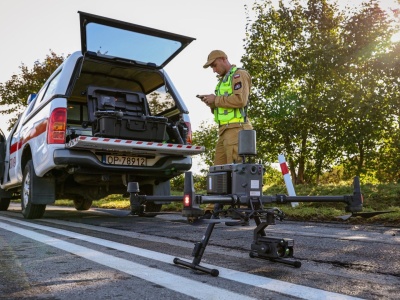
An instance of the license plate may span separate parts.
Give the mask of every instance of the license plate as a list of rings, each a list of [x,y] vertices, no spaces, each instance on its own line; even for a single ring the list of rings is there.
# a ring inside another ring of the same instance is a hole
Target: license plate
[[[147,166],[147,159],[144,157],[124,156],[110,155],[107,155],[103,156],[103,163],[114,165],[135,166]]]

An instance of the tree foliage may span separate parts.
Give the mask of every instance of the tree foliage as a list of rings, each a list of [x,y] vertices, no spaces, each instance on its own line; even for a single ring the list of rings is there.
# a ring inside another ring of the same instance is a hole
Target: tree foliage
[[[50,50],[50,54],[47,55],[43,61],[36,60],[33,66],[30,70],[23,62],[20,67],[20,74],[13,74],[10,79],[4,83],[0,83],[0,114],[12,116],[8,121],[10,130],[17,118],[16,116],[25,108],[27,104],[26,102],[29,95],[33,93],[37,93],[57,67],[65,60],[65,57],[57,54]]]
[[[397,28],[393,19],[373,0],[365,3],[358,9],[340,11],[336,1],[314,0],[303,2],[296,0],[285,6],[284,1],[279,1],[279,6],[275,7],[270,0],[255,2],[251,11],[247,9],[248,21],[246,29],[245,54],[242,58],[243,65],[253,77],[253,87],[250,111],[258,139],[258,152],[264,155],[263,160],[275,161],[279,153],[285,154],[292,177],[296,183],[318,181],[319,176],[335,165],[344,164],[352,175],[362,175],[382,168],[383,161],[394,166],[398,160],[399,110],[398,64],[398,43],[393,43],[389,40]],[[391,176],[381,176],[389,180],[399,176],[399,169],[394,167]],[[249,19],[251,14],[255,16],[254,20]]]
[[[215,151],[216,142],[218,138],[218,129],[216,124],[210,124],[202,122],[198,131],[193,132],[193,136],[192,140],[193,144],[197,145],[201,145],[205,147],[205,152],[199,155],[203,162],[208,166],[212,166],[214,161]],[[208,169],[206,170],[201,170],[204,174]]]

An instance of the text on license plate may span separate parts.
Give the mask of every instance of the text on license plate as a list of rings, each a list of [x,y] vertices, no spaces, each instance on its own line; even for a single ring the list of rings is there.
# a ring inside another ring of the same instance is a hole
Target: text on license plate
[[[111,155],[104,155],[103,158],[103,163],[114,165],[138,166],[147,166],[147,161],[146,157],[123,156]]]

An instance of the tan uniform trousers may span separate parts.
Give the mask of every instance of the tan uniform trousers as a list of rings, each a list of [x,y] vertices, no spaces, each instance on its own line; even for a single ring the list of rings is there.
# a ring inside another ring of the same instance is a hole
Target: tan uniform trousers
[[[250,123],[241,123],[239,124],[232,124],[224,125],[220,126],[219,133],[219,137],[216,146],[215,152],[214,165],[219,165],[235,163],[240,163],[238,153],[238,138],[240,130],[249,130],[254,129]]]

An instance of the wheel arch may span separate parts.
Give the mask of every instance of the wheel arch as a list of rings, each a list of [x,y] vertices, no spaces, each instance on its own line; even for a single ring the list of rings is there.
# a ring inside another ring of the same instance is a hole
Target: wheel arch
[[[32,192],[32,198],[31,200],[32,204],[45,204],[43,205],[54,203],[55,199],[55,179],[53,175],[49,173],[39,178],[36,173],[35,166],[31,149],[30,145],[26,145],[23,150],[21,157],[21,161],[22,181],[23,179],[22,187],[24,184],[24,176],[26,167],[30,161],[31,163],[30,171],[32,175],[30,179],[32,183],[31,194]]]
[[[25,167],[29,160],[32,160],[32,154],[30,145],[29,144],[24,147],[21,157],[21,168],[22,174],[23,174]]]

